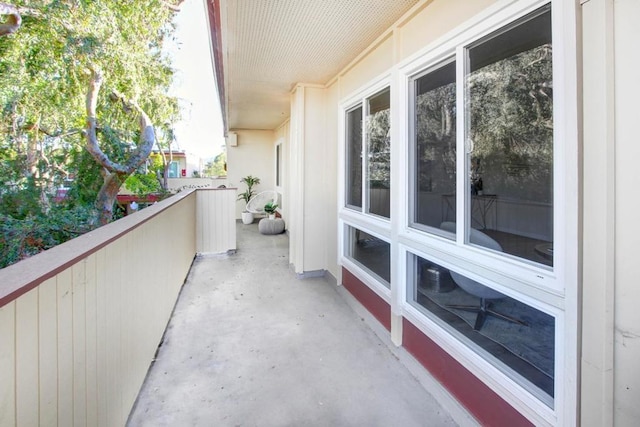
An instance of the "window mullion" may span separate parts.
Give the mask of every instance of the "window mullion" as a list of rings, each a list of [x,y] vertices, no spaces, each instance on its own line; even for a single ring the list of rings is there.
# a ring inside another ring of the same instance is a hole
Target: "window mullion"
[[[456,206],[456,241],[458,245],[464,245],[466,241],[466,234],[468,213],[468,197],[466,171],[466,133],[468,117],[465,106],[465,100],[467,97],[464,80],[467,61],[464,47],[458,46],[456,49],[456,140],[456,196],[455,200]]]
[[[369,202],[368,191],[368,166],[369,168],[368,155],[367,140],[366,123],[369,112],[368,102],[367,102],[366,98],[361,101],[363,115],[361,123],[362,128],[361,132],[362,136],[362,148],[361,152],[362,164],[362,187],[361,212],[366,213],[369,211],[368,206]]]

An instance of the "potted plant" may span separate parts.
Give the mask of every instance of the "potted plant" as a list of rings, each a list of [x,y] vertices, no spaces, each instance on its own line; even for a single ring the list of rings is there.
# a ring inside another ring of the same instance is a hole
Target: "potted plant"
[[[272,220],[275,219],[275,213],[278,206],[278,203],[268,202],[264,207],[264,211],[268,214],[268,218]]]
[[[249,175],[240,180],[247,185],[247,190],[239,194],[237,200],[243,200],[245,203],[245,208],[241,215],[243,224],[249,224],[253,223],[253,214],[246,209],[246,206],[251,199],[255,195],[255,191],[253,189],[254,186],[260,183],[260,179]]]

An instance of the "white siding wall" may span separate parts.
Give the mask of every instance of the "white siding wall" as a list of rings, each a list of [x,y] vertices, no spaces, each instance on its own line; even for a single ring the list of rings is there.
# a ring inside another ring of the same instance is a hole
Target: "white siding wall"
[[[235,190],[210,190],[200,194],[185,192],[0,271],[0,326],[0,426],[124,426],[152,360],[196,251],[196,239],[205,242],[206,225],[197,230],[196,218],[220,219],[232,217]],[[226,215],[217,215],[214,203],[226,204]],[[209,234],[215,234],[221,228],[210,223]],[[235,235],[221,239],[235,242]],[[24,286],[31,290],[21,293]]]
[[[197,192],[196,241],[196,249],[198,253],[220,253],[236,249],[235,216],[236,192],[234,189],[203,189]]]
[[[640,236],[640,199],[637,192],[640,187],[640,175],[637,168],[640,157],[640,144],[638,138],[640,87],[638,72],[640,68],[640,27],[637,22],[640,15],[640,0],[615,0],[614,4],[615,76],[615,190],[615,261],[614,372],[614,424],[621,426],[639,425],[640,419],[640,288],[638,281],[640,270],[638,259]],[[585,175],[591,170],[585,166]],[[586,315],[590,307],[585,307]],[[590,332],[585,329],[584,336]]]
[[[640,41],[640,31],[635,18],[640,15],[640,2],[633,0],[589,0],[583,4],[583,23],[584,169],[583,174],[584,204],[583,285],[582,396],[581,409],[583,426],[613,425],[626,426],[637,425],[640,418],[640,313],[638,309],[640,265],[637,260],[640,224],[638,220],[640,176],[637,171],[640,148],[637,140],[638,102],[640,98],[640,83],[636,74],[640,64],[640,55],[637,46]]]

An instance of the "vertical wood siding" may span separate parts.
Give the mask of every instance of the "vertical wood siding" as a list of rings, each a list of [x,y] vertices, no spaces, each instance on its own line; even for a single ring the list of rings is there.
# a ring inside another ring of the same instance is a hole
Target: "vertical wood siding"
[[[64,245],[0,271],[0,409],[0,426],[124,426],[146,375],[196,251],[196,235],[201,250],[235,249],[235,191],[204,191],[200,194],[181,195],[131,216],[96,231],[96,237],[84,235],[81,245]],[[53,275],[42,270],[36,285],[16,298],[9,297],[7,289],[21,277],[19,264],[25,263],[30,274],[41,265],[43,270],[50,268],[57,253],[61,258]],[[68,255],[75,250],[79,254]]]
[[[236,189],[200,189],[197,194],[197,216],[196,220],[197,240],[196,248],[198,253],[220,253],[236,249],[235,218]]]

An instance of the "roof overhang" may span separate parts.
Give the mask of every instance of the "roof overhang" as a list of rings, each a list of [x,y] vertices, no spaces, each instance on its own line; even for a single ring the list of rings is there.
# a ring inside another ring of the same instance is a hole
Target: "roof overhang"
[[[261,0],[257,1],[235,0],[206,0],[210,30],[211,47],[217,86],[226,129],[275,129],[290,116],[290,92],[297,83],[325,85],[370,45],[395,22],[419,2],[419,0]]]

